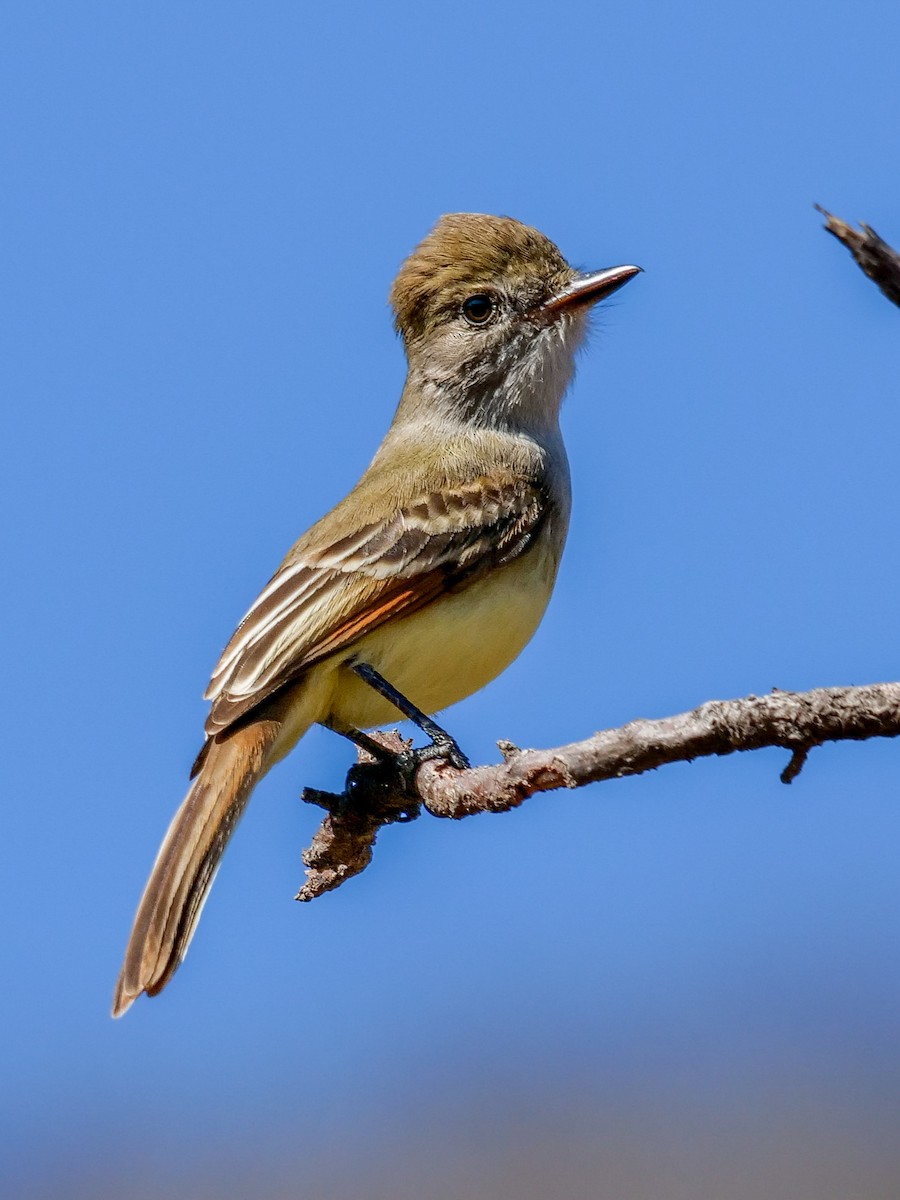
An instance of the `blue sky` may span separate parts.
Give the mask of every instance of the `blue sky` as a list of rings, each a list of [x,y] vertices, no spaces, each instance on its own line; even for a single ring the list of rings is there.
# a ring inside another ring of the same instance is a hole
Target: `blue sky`
[[[689,1142],[738,1112],[749,1162],[797,1106],[815,1140],[900,1174],[888,1130],[900,1112],[897,745],[824,747],[790,790],[778,783],[781,751],[693,765],[529,802],[518,813],[452,824],[429,819],[383,833],[373,868],[338,893],[303,908],[292,902],[316,816],[297,801],[302,785],[337,785],[351,757],[339,739],[318,730],[262,785],[224,865],[188,963],[166,995],[113,1024],[106,1011],[138,893],[199,744],[206,678],[232,627],[292,541],[357,479],[389,421],[405,370],[385,299],[397,265],[443,211],[504,212],[542,228],[578,266],[639,262],[647,272],[602,311],[563,415],[576,491],[573,526],[555,598],[533,645],[499,681],[446,716],[473,761],[494,760],[496,738],[547,746],[721,696],[898,678],[898,315],[821,228],[814,200],[900,244],[896,80],[900,11],[895,4],[777,4],[399,4],[378,6],[7,4],[1,19],[3,348],[6,648],[4,817],[3,1158],[25,1197],[66,1178],[70,1195],[121,1194],[121,1180],[174,1191],[198,1175],[217,1196],[249,1164],[322,1171],[331,1146],[351,1176],[374,1146],[400,1155],[406,1128],[477,1158],[467,1113],[502,1109],[515,1131],[576,1094],[581,1114],[623,1112],[651,1156],[670,1096]]]

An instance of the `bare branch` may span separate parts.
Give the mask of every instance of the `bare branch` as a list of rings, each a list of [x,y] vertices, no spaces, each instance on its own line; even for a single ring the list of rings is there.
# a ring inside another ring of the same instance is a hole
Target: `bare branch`
[[[875,282],[886,297],[900,307],[900,255],[881,239],[870,226],[861,223],[859,232],[820,206],[815,204],[816,209],[826,217],[825,229],[846,246],[866,275]]]
[[[664,764],[775,746],[791,750],[791,758],[780,779],[787,784],[798,776],[811,750],[824,742],[900,736],[900,682],[857,687],[816,689],[801,694],[776,690],[764,696],[707,703],[690,712],[655,720],[641,719],[572,744],[549,750],[519,750],[509,742],[500,743],[504,763],[458,771],[437,761],[423,763],[416,774],[412,793],[399,768],[388,762],[361,762],[350,771],[345,792],[340,795],[306,791],[303,798],[328,809],[328,814],[305,857],[308,879],[297,899],[310,900],[360,872],[369,864],[378,830],[384,824],[415,818],[423,805],[433,816],[456,819],[478,813],[509,811],[535,793],[644,773]],[[385,747],[400,753],[406,745],[397,733],[376,735]]]

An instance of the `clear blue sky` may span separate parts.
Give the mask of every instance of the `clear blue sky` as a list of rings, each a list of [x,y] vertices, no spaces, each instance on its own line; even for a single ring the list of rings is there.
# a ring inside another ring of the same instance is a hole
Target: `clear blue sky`
[[[899,8],[895,3],[469,4],[7,3],[0,19],[3,460],[5,623],[3,864],[3,1160],[21,1196],[226,1195],[245,1177],[256,1200],[327,1177],[338,1194],[373,1195],[357,1176],[376,1157],[389,1196],[420,1169],[435,1196],[451,1170],[526,1163],[535,1141],[559,1172],[613,1138],[587,1177],[601,1181],[628,1143],[639,1167],[667,1172],[666,1197],[700,1195],[713,1146],[731,1145],[730,1162],[774,1166],[779,1135],[796,1129],[794,1197],[829,1152],[836,1161],[810,1195],[897,1195],[900,1100],[900,745],[825,747],[790,790],[780,785],[781,751],[665,769],[651,776],[533,800],[515,814],[451,824],[428,819],[383,833],[372,870],[310,907],[292,903],[317,815],[297,801],[302,785],[336,786],[352,756],[337,738],[318,731],[262,786],[226,859],[187,964],[168,993],[113,1024],[106,1011],[138,893],[199,744],[206,678],[233,625],[293,540],[357,478],[389,421],[405,370],[385,300],[396,266],[443,211],[504,212],[541,227],[582,267],[637,261],[647,272],[603,311],[564,413],[575,486],[573,528],[556,595],[534,643],[502,679],[446,716],[474,760],[494,760],[496,738],[550,746],[635,717],[670,714],[717,696],[898,678],[900,317],[821,228],[814,200],[900,244]],[[495,1176],[476,1195],[506,1195]]]

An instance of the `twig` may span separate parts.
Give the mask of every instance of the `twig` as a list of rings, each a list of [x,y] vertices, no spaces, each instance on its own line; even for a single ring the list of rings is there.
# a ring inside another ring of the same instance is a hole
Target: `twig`
[[[401,773],[388,763],[362,763],[352,768],[344,794],[304,793],[304,798],[330,810],[305,857],[309,878],[297,898],[308,900],[336,887],[369,864],[378,830],[384,824],[417,816],[420,804],[436,817],[456,819],[482,812],[507,812],[535,793],[644,773],[665,764],[774,746],[790,749],[792,756],[780,779],[787,784],[798,776],[811,750],[824,742],[900,736],[900,683],[883,683],[859,687],[825,688],[799,693],[780,691],[734,700],[709,702],[689,712],[656,720],[639,719],[617,729],[602,731],[585,740],[551,750],[518,750],[509,743],[500,743],[505,762],[459,771],[437,761],[424,763],[416,773],[413,795],[406,791]],[[374,735],[395,753],[406,746],[396,733]]]
[[[795,749],[787,765],[780,774],[780,780],[783,784],[790,785],[800,774],[807,760],[810,751],[812,747],[804,745]]]
[[[886,297],[900,307],[900,255],[884,242],[870,226],[862,223],[858,231],[817,204],[815,208],[826,217],[825,229],[845,245],[866,275],[875,282]]]

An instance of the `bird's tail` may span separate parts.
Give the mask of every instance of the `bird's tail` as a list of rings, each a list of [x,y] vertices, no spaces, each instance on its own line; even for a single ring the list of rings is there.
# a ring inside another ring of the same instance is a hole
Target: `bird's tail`
[[[137,910],[123,965],[115,988],[112,1016],[121,1016],[142,992],[154,996],[167,985],[186,953],[222,855],[255,786],[271,764],[273,747],[283,726],[277,719],[260,719],[226,735],[221,742],[211,741],[200,761],[199,773],[171,824],[161,846]]]

